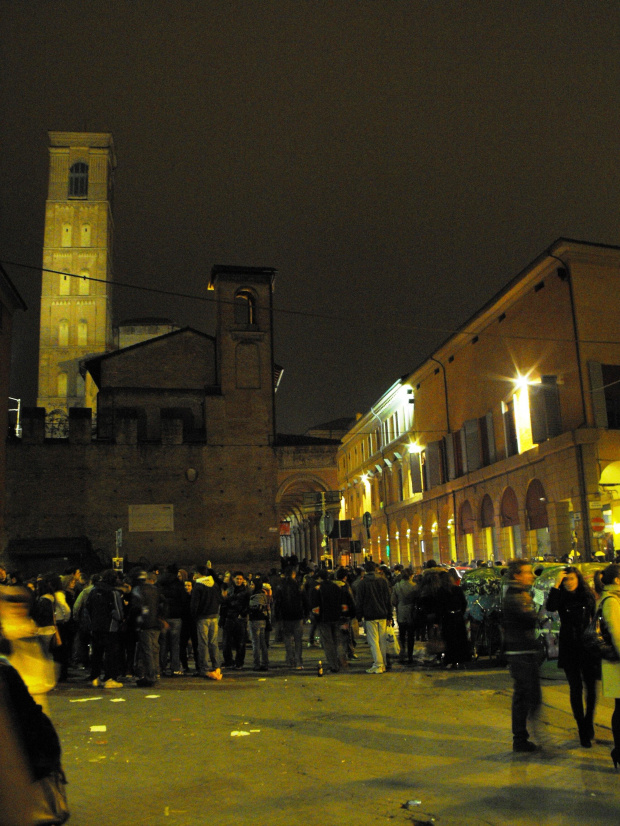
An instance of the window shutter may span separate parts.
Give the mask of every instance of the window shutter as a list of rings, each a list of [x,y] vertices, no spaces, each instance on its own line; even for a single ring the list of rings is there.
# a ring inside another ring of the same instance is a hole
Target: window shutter
[[[420,453],[410,454],[410,466],[411,486],[412,494],[420,493],[423,489],[422,484],[422,480],[420,460]]]
[[[443,479],[442,468],[442,441],[430,442],[426,447],[426,463],[425,461],[428,487],[432,488],[442,484]]]
[[[533,442],[537,444],[544,442],[547,438],[547,430],[544,391],[544,387],[538,384],[528,385],[528,391],[530,415],[532,435]]]
[[[467,462],[467,471],[470,472],[477,470],[481,465],[479,432],[477,418],[464,422],[465,447]]]
[[[496,461],[496,451],[494,429],[493,416],[493,412],[488,412],[485,417],[486,421],[486,428],[489,463],[491,464]]]
[[[506,449],[506,455],[510,456],[518,454],[518,444],[516,430],[516,425],[514,411],[514,400],[512,399],[505,404],[505,410],[503,414]]]
[[[456,472],[454,448],[453,434],[448,434],[444,439],[444,450],[446,458],[447,475],[449,480],[456,479]]]
[[[595,423],[597,427],[608,428],[608,419],[602,368],[601,362],[589,361],[588,366],[593,407]]]
[[[548,438],[552,438],[562,433],[561,415],[559,389],[557,382],[557,376],[549,375],[542,375],[541,380],[544,391],[547,431]]]
[[[459,452],[461,469],[461,475],[468,473],[468,467],[466,446],[465,437],[465,429],[463,428],[456,433],[459,448]]]

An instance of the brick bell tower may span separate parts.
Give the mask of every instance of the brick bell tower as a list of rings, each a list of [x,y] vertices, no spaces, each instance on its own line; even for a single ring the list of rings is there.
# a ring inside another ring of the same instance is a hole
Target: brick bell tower
[[[225,407],[225,438],[229,444],[273,444],[275,436],[275,395],[273,349],[273,292],[276,270],[271,268],[230,266],[215,265],[212,270],[209,289],[215,290],[217,306],[217,323],[216,327],[218,376]]]
[[[79,369],[80,362],[85,356],[107,352],[113,348],[111,316],[111,295],[113,227],[111,211],[113,174],[116,163],[112,135],[108,133],[49,132],[50,168],[45,217],[40,327],[38,398],[37,405],[58,416],[66,416],[70,407],[93,407],[97,390],[84,382]]]

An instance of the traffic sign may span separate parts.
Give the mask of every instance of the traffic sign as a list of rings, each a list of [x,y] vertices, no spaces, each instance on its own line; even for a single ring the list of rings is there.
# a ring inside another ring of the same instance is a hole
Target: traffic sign
[[[605,527],[605,523],[604,519],[601,515],[591,516],[591,528],[594,533],[599,533],[604,531]]]
[[[325,513],[320,520],[320,527],[321,533],[326,534],[330,534],[333,528],[334,524],[334,516],[330,513]]]

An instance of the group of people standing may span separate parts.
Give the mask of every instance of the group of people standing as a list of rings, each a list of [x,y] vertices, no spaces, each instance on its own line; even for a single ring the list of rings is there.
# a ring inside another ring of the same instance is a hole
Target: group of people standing
[[[565,671],[569,687],[571,708],[576,723],[581,747],[590,748],[594,737],[594,717],[597,694],[597,680],[602,679],[602,695],[616,700],[611,722],[614,744],[611,755],[615,768],[620,762],[620,565],[613,563],[604,568],[601,577],[602,590],[598,599],[577,568],[568,565],[559,571],[546,603],[547,610],[559,612],[560,623],[558,667]],[[539,651],[537,643],[537,611],[530,592],[534,579],[532,565],[526,560],[514,560],[509,565],[509,582],[503,602],[503,621],[505,650],[514,684],[512,703],[513,750],[517,752],[536,752],[539,746],[530,739],[528,723],[535,726],[542,700],[539,671]],[[596,612],[601,612],[602,629],[616,655],[615,661],[602,659],[586,645],[584,634],[592,622]]]

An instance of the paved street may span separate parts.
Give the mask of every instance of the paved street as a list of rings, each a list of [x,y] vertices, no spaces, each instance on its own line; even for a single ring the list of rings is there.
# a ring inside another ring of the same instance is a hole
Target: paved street
[[[226,672],[223,682],[214,683],[194,678],[165,679],[154,689],[96,690],[73,683],[52,693],[52,715],[62,740],[73,826],[182,826],[194,824],[277,826],[362,826],[381,823],[425,823],[434,818],[438,826],[478,826],[482,824],[592,825],[617,823],[620,800],[620,774],[614,774],[610,758],[612,701],[602,701],[598,706],[596,741],[591,750],[580,749],[568,704],[568,692],[553,663],[545,668],[554,679],[544,679],[545,722],[542,729],[546,750],[533,756],[512,754],[510,728],[510,680],[506,671],[477,665],[464,672],[400,669],[379,676],[363,673],[370,663],[367,645],[361,644],[350,673],[316,677],[319,648],[305,651],[306,671],[293,673],[282,668],[283,646],[271,646],[273,669],[268,673]],[[407,810],[401,806],[409,800],[421,801]],[[91,732],[91,726],[105,726],[107,731]]]

